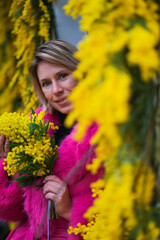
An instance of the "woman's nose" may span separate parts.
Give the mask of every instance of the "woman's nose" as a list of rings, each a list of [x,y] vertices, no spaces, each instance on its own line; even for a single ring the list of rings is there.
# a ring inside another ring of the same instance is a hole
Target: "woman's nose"
[[[52,92],[55,94],[62,92],[63,90],[62,86],[58,83],[57,82],[53,82],[52,85]]]

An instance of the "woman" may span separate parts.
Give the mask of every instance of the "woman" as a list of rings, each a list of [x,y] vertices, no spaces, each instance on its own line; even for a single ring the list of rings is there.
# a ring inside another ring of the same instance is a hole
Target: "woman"
[[[86,211],[93,201],[92,194],[90,188],[90,183],[97,180],[102,175],[102,170],[96,175],[92,175],[86,170],[85,165],[93,160],[94,153],[90,154],[86,162],[82,162],[77,170],[77,163],[81,162],[91,148],[90,141],[97,129],[97,125],[94,123],[89,127],[85,136],[81,143],[76,142],[73,138],[75,131],[76,125],[71,129],[66,129],[63,124],[65,117],[72,109],[72,103],[68,100],[68,96],[76,85],[77,81],[72,75],[72,71],[75,70],[78,62],[72,55],[77,50],[71,44],[58,40],[53,40],[45,43],[38,48],[30,68],[30,74],[32,78],[35,91],[40,100],[42,107],[36,110],[37,115],[44,108],[46,112],[44,119],[54,123],[60,127],[55,135],[58,146],[59,154],[53,168],[53,175],[46,177],[43,182],[44,186],[37,191],[33,186],[19,188],[17,183],[11,182],[3,168],[2,161],[0,168],[0,218],[7,221],[19,221],[18,225],[10,234],[7,240],[29,240],[34,239],[47,240],[47,225],[46,212],[48,199],[54,202],[55,211],[58,213],[59,218],[50,219],[50,240],[61,240],[65,239],[72,240],[81,239],[81,237],[73,234],[68,235],[67,230],[69,226],[77,227],[77,223],[87,223],[83,216]],[[0,156],[5,157],[9,150],[7,146],[8,140],[4,136],[0,136]]]

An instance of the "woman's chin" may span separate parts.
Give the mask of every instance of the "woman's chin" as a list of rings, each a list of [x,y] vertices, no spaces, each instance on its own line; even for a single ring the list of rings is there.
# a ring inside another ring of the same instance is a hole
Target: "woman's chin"
[[[72,110],[72,106],[70,103],[70,105],[63,107],[55,108],[56,110],[63,114],[69,114]]]

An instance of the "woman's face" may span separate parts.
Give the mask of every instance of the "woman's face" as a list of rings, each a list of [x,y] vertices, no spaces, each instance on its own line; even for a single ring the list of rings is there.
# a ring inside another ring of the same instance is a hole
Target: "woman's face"
[[[66,67],[62,65],[58,65],[44,61],[41,61],[38,66],[37,71],[38,78],[43,92],[46,98],[52,107],[58,111],[64,114],[68,114],[72,109],[72,103],[68,100],[68,96],[72,91],[72,89],[76,86],[77,82],[75,79],[72,75],[72,71]]]

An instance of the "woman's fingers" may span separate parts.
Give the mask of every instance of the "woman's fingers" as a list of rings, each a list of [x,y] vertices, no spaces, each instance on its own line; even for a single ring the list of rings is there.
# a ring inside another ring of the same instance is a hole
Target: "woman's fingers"
[[[7,155],[9,151],[10,150],[8,145],[9,143],[9,139],[6,139],[5,135],[1,134],[3,135],[0,135],[0,157],[7,157]]]
[[[56,195],[50,192],[48,192],[45,196],[45,197],[47,200],[51,200],[55,202],[56,198],[55,199]]]
[[[9,145],[9,139],[6,139],[4,147],[4,150],[6,154],[7,155],[10,150]]]
[[[48,182],[44,184],[43,191],[45,195],[48,191],[49,192],[57,193],[61,187],[61,185],[59,183],[55,182],[51,181],[53,182],[49,181]]]
[[[4,154],[4,150],[5,140],[5,135],[0,135],[0,153],[3,154]]]
[[[50,175],[46,177],[45,178],[43,182],[44,184],[48,182],[49,181],[51,181],[59,183],[63,183],[63,181],[56,176],[54,175]]]
[[[52,200],[54,201],[56,212],[57,210],[58,215],[68,220],[69,220],[71,214],[72,204],[70,196],[68,191],[68,187],[67,184],[57,177],[53,175],[54,176],[47,176],[44,181],[43,191],[44,195],[47,200]]]
[[[51,180],[44,181],[43,191],[44,195],[45,195],[50,192],[54,194],[56,194],[57,198],[58,197],[61,195],[63,195],[63,193],[65,190],[67,186],[66,185],[62,180],[55,176],[56,177],[52,176],[51,177],[51,178],[46,177],[49,179],[53,179]]]

